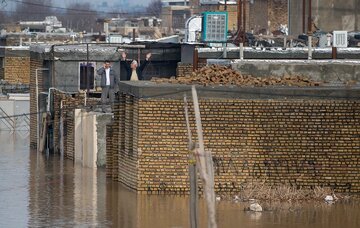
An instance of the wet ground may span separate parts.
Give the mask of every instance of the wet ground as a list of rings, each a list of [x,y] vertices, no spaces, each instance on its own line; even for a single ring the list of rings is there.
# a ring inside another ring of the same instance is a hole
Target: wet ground
[[[70,160],[62,160],[59,156],[40,154],[29,150],[29,138],[28,133],[16,133],[0,132],[0,227],[122,227],[126,228],[167,227],[172,228],[189,227],[188,217],[188,198],[184,196],[138,195],[124,187],[120,184],[106,179],[104,170],[95,171],[75,165]],[[243,209],[249,205],[245,203],[223,202],[217,202],[218,227],[265,228],[339,228],[360,228],[360,202],[353,201],[345,203],[338,203],[331,205],[324,203],[294,204],[276,204],[276,209],[259,213],[247,212]],[[200,227],[206,227],[204,211],[204,202],[200,201]]]

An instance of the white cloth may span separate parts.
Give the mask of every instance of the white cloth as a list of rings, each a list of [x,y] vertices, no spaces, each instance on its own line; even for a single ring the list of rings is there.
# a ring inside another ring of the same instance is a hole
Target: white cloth
[[[132,72],[131,76],[130,81],[138,81],[139,80],[138,77],[136,70],[132,70]]]
[[[105,69],[106,75],[106,86],[110,86],[110,68],[106,68],[108,69]]]

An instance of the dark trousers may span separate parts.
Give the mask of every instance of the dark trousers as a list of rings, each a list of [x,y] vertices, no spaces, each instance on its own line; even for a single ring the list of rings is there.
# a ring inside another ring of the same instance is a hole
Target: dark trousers
[[[113,88],[110,88],[110,86],[104,86],[106,87],[102,87],[101,101],[102,105],[102,110],[105,111],[105,105],[109,103],[110,103],[112,107],[114,103],[114,101],[115,93]],[[110,101],[108,101],[108,96],[109,98]]]

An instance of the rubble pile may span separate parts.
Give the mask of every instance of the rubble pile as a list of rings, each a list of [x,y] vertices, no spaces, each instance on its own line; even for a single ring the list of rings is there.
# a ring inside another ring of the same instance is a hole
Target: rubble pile
[[[266,78],[255,77],[248,75],[243,75],[239,72],[232,69],[230,67],[217,65],[210,65],[202,68],[192,73],[192,74],[175,78],[175,77],[169,79],[161,78],[153,78],[152,81],[159,83],[189,84],[198,84],[206,86],[213,85],[226,85],[249,86],[273,86],[277,85],[290,86],[296,86],[300,87],[311,86],[318,86],[321,84],[310,79],[302,76],[266,77]]]

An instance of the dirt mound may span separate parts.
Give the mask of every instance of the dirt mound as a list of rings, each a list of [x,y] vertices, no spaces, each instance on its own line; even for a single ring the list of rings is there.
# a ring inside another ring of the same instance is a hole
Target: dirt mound
[[[278,85],[303,87],[308,86],[318,86],[321,84],[310,79],[302,76],[294,76],[274,77],[272,76],[264,78],[255,77],[248,75],[243,75],[239,72],[225,66],[211,65],[202,68],[196,71],[189,75],[180,77],[167,79],[161,78],[153,78],[152,81],[159,83],[189,84],[198,84],[206,86],[213,85],[226,85],[249,86],[273,86]]]

